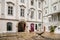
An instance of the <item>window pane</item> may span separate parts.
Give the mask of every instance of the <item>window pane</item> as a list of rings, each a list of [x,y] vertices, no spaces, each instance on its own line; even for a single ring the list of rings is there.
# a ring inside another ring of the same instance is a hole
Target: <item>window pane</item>
[[[53,7],[54,11],[56,10],[56,6]]]
[[[55,14],[53,17],[54,22],[55,21],[57,21],[57,16]]]
[[[38,2],[38,6],[40,9],[40,2]]]
[[[37,24],[35,24],[35,28],[37,31]]]
[[[47,14],[47,10],[45,10],[45,14]]]
[[[13,7],[10,8],[13,9]]]
[[[13,15],[13,7],[11,7],[11,15]]]
[[[8,6],[8,9],[10,9],[10,6]]]
[[[40,28],[41,26],[41,24],[37,24],[39,25]]]
[[[23,15],[22,15],[24,18],[24,8],[23,11]]]
[[[31,11],[31,18],[34,18],[34,11]]]
[[[38,16],[39,20],[41,16],[41,13],[39,13],[39,18]]]
[[[53,21],[52,20],[51,16],[50,18],[49,16],[49,22]]]
[[[23,9],[21,9],[21,16],[24,17],[24,14],[25,10]]]
[[[58,14],[58,21],[60,21],[60,14]]]
[[[22,8],[21,10],[21,17],[22,15]]]
[[[7,31],[11,31],[12,29],[12,23],[8,22],[7,25]]]
[[[31,5],[34,5],[34,0],[31,0]]]
[[[10,14],[10,10],[8,10],[8,14]]]
[[[24,3],[24,0],[21,0],[22,3]]]

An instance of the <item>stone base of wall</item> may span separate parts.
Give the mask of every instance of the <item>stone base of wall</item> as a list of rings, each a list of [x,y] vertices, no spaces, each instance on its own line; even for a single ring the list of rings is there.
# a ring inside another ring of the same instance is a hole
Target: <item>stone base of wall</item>
[[[0,40],[17,40],[17,33],[3,33],[1,34],[0,35]]]

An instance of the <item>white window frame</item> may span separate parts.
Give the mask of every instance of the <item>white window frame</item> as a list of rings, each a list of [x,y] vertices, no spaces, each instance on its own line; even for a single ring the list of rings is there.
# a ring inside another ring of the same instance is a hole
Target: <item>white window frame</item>
[[[7,31],[12,31],[12,23],[10,22],[8,22],[7,25]],[[9,29],[10,27],[11,29]],[[9,27],[9,28],[8,29],[8,27]]]
[[[31,15],[30,16],[32,20],[34,17],[34,11],[31,11]]]
[[[41,19],[41,13],[39,13],[38,16],[39,19]]]
[[[38,8],[40,8],[40,4],[42,3],[38,2]]]
[[[58,21],[60,21],[60,14],[58,14]]]
[[[25,1],[26,0],[21,0],[21,3],[24,3]]]
[[[53,22],[57,21],[57,16],[56,15],[52,15],[52,18]]]
[[[56,11],[57,7],[55,6],[53,6],[53,10]]]
[[[52,18],[50,16],[49,18],[49,22],[52,22]]]
[[[20,16],[23,17],[25,16],[25,9],[21,8],[20,11],[21,9],[20,14]]]
[[[45,14],[47,14],[47,10],[45,10]]]
[[[13,15],[14,13],[14,5],[10,3],[9,3],[7,7],[8,15]]]

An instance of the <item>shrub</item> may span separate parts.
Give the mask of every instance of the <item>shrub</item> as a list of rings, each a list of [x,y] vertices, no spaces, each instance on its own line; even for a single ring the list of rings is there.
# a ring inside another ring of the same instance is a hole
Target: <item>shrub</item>
[[[50,26],[50,32],[54,32],[57,26]]]

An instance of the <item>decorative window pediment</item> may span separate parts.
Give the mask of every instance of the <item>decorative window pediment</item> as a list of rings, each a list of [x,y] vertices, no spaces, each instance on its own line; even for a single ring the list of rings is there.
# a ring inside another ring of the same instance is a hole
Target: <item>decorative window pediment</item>
[[[36,10],[34,8],[30,8],[32,10]]]
[[[10,4],[14,5],[14,3],[12,2],[7,2],[7,4]]]
[[[22,7],[26,8],[26,6],[22,5],[19,6]]]

